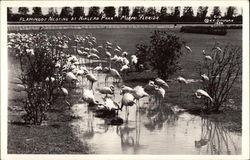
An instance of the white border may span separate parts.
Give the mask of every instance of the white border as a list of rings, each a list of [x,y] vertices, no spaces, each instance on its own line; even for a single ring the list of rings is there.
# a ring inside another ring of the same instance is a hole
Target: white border
[[[143,1],[122,1],[118,0],[101,1],[72,1],[67,1],[1,1],[1,44],[0,42],[1,50],[1,159],[6,160],[18,160],[25,159],[29,160],[38,159],[42,160],[53,159],[69,159],[76,160],[83,159],[87,160],[89,159],[93,160],[94,159],[98,160],[109,159],[111,160],[116,159],[122,160],[133,159],[141,160],[150,159],[157,159],[161,160],[170,159],[233,159],[231,160],[240,159],[249,159],[249,90],[249,1],[245,0],[211,1],[205,1],[201,0],[191,1],[157,1],[151,0]],[[128,6],[171,6],[218,6],[238,6],[243,8],[243,76],[243,80],[242,105],[243,110],[242,115],[243,119],[242,126],[243,129],[242,134],[242,155],[214,155],[216,156],[200,155],[67,155],[63,154],[58,155],[30,154],[7,154],[7,111],[8,93],[7,95],[8,87],[8,81],[7,74],[8,76],[7,51],[7,7],[30,7],[34,6],[47,7],[53,7],[76,6],[76,5],[89,6],[108,6],[106,5],[115,6],[125,5]]]

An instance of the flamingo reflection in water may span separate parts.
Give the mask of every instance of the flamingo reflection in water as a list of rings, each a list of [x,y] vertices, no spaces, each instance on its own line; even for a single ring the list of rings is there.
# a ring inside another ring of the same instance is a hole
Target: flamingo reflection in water
[[[141,116],[139,110],[136,111],[135,123],[133,124],[126,123],[122,126],[117,126],[116,133],[120,136],[121,140],[121,145],[123,152],[130,153],[137,153],[141,146],[140,144],[141,124]]]
[[[153,131],[156,129],[160,129],[162,128],[164,123],[166,122],[168,125],[172,125],[173,126],[177,124],[175,123],[178,119],[178,115],[182,113],[183,112],[174,112],[173,110],[173,106],[172,106],[169,104],[164,103],[159,105],[155,107],[155,103],[151,102],[153,103],[149,106],[150,110],[148,110],[147,115],[148,120],[144,125],[148,130],[152,132]]]
[[[195,141],[195,148],[202,150],[202,149],[206,150],[207,154],[211,154],[212,155],[217,154],[215,155],[222,154],[239,154],[241,149],[237,148],[238,145],[235,144],[236,141],[233,140],[230,134],[232,134],[219,122],[211,122],[210,120],[203,118],[201,120],[201,136],[200,140]]]

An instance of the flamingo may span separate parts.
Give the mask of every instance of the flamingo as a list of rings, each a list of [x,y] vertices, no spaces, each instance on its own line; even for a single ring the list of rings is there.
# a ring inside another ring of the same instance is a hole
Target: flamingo
[[[118,53],[122,53],[121,52],[120,50],[116,48],[115,50],[114,48],[114,52]]]
[[[205,50],[202,50],[203,55],[206,55]]]
[[[214,101],[212,97],[205,91],[201,89],[198,89],[197,91],[196,89],[195,96],[200,99],[203,95],[205,97],[209,99],[210,99],[211,103],[212,102]]]
[[[78,80],[76,76],[71,72],[67,72],[65,78],[66,82],[73,83],[75,83],[76,86],[76,83]]]
[[[91,89],[84,89],[83,92],[82,96],[82,100],[90,104],[90,105],[97,104],[99,103],[95,100],[95,99],[93,90]]]
[[[190,54],[192,51],[192,50],[189,46],[185,46],[185,48]]]
[[[14,91],[16,92],[20,92],[27,91],[25,90],[29,87],[26,85],[18,84],[14,87]]]
[[[164,88],[163,90],[163,88],[159,86],[155,86],[156,96],[156,103],[158,99],[159,104],[161,104],[161,102],[165,96],[165,92],[166,92]]]
[[[113,44],[111,42],[107,41],[106,40],[106,45],[112,46]]]
[[[90,87],[92,90],[93,86],[93,83],[97,81],[96,77],[91,73],[88,72],[86,76],[87,80],[91,83]]]
[[[88,48],[84,48],[84,51],[89,52],[91,50]]]
[[[99,52],[97,49],[93,48],[90,50],[90,52],[98,54]]]
[[[120,80],[121,78],[120,74],[119,73],[116,69],[110,68],[109,69],[109,74],[106,75],[105,80],[105,85],[107,82],[109,77],[112,77]]]
[[[213,60],[211,56],[208,55],[204,57],[205,60],[209,60],[212,61]]]
[[[126,72],[127,74],[127,71],[131,68],[127,65],[123,65],[121,69],[120,68],[120,72]]]
[[[133,95],[137,102],[138,102],[138,106],[140,107],[140,105],[139,100],[144,97],[149,96],[148,93],[147,94],[142,86],[136,86],[133,90]]]
[[[138,57],[135,55],[131,55],[131,61],[133,65],[136,65],[138,62]]]
[[[169,85],[163,80],[159,78],[156,78],[155,81],[155,83],[161,87],[163,86],[169,88]]]
[[[121,87],[121,90],[120,94],[131,93],[134,91],[132,88],[124,85]]]
[[[121,103],[121,107],[118,109],[122,110],[124,105],[125,107],[126,105],[126,121],[128,121],[128,117],[129,113],[128,110],[128,106],[132,106],[136,104],[134,101],[134,96],[130,93],[125,93],[122,98]]]
[[[103,106],[109,110],[112,111],[112,110],[116,111],[116,115],[118,115],[119,106],[118,103],[114,102],[111,98],[106,98],[104,103]]]
[[[154,81],[149,80],[148,85],[147,83],[144,87],[144,90],[150,95],[151,95],[149,99],[150,102],[151,100],[151,96],[155,96],[155,86],[156,86],[154,82]]]
[[[64,96],[64,100],[66,104],[70,107],[70,103],[66,100],[66,97],[68,97],[68,90],[66,88],[62,87],[60,88],[63,96]]]
[[[66,98],[68,97],[68,90],[66,88],[62,87],[57,87],[59,88],[54,89],[52,93],[54,94],[58,94],[63,96],[65,104],[66,103],[70,108],[70,103],[68,102]]]
[[[201,76],[203,81],[209,81],[209,77],[205,74],[202,74]]]
[[[95,71],[99,72],[103,70],[102,66],[102,62],[101,64],[100,62],[98,66],[94,68],[94,72]]]
[[[182,88],[182,84],[188,84],[188,81],[184,78],[180,76],[177,78],[177,80],[180,84],[180,95],[181,97]]]
[[[100,59],[100,58],[97,54],[91,53],[86,57],[89,59]]]
[[[124,51],[122,54],[123,57],[126,57],[128,54],[128,52]]]
[[[121,47],[117,45],[116,48],[121,51],[122,51],[122,48]]]
[[[219,50],[217,51],[223,52],[221,48],[219,47],[215,47],[214,49]]]
[[[125,57],[123,57],[122,62],[124,65],[128,65],[129,64],[129,60]]]
[[[101,94],[105,94],[107,98],[108,93],[109,94],[114,94],[114,86],[112,85],[109,87],[103,87],[99,89],[99,91]]]

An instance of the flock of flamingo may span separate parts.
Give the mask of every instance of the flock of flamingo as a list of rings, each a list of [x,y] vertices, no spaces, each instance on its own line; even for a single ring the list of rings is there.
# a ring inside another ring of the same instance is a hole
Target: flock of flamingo
[[[140,104],[139,100],[145,97],[154,98],[155,102],[159,104],[163,101],[166,91],[169,86],[165,80],[158,78],[151,80],[144,86],[137,86],[133,87],[121,85],[120,89],[120,93],[122,97],[120,101],[121,105],[114,101],[110,95],[114,95],[115,93],[113,84],[109,85],[110,78],[113,78],[113,83],[118,82],[122,83],[123,79],[122,73],[126,73],[129,74],[129,70],[138,63],[138,58],[134,55],[130,55],[119,46],[108,41],[107,41],[102,45],[98,45],[95,37],[91,35],[85,36],[76,36],[74,40],[75,46],[72,46],[75,54],[66,55],[67,61],[65,65],[61,66],[62,63],[58,62],[55,66],[57,69],[62,68],[64,72],[64,80],[71,85],[75,85],[80,82],[82,83],[82,100],[92,106],[94,106],[99,109],[115,112],[118,116],[118,112],[123,110],[124,105],[127,111],[128,107],[137,106],[135,107],[140,108]],[[105,86],[96,88],[100,94],[106,95],[102,103],[96,100],[93,87],[96,82],[100,80],[98,76],[100,72],[105,74]],[[66,99],[69,94],[68,90],[62,86],[53,91],[54,94],[62,94],[66,103],[70,106],[70,103]],[[213,100],[206,91],[199,89],[195,92],[197,98],[205,97],[212,101]],[[190,83],[183,77],[179,77],[176,80],[182,85]],[[94,61],[100,64],[95,67],[87,68],[85,64],[87,64],[87,59],[90,65]],[[68,48],[70,42],[66,41],[60,46],[63,48]],[[201,75],[203,81],[209,80],[210,79],[205,74]],[[44,81],[55,81],[55,78],[51,77],[47,77]],[[210,60],[213,58],[205,54],[205,50],[203,52],[205,59]],[[86,79],[89,83],[88,87],[83,85],[84,79]],[[188,46],[184,46],[188,52],[192,52],[191,48]],[[118,69],[111,68],[114,63]],[[101,65],[107,63],[107,68]],[[26,88],[20,85],[19,85],[19,88]],[[126,115],[128,116],[128,111]]]

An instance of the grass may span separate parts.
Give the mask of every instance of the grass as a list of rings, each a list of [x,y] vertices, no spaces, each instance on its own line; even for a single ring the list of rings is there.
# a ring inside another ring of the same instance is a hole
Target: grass
[[[49,118],[46,125],[39,126],[27,125],[21,125],[21,123],[12,123],[22,121],[20,117],[20,111],[15,111],[13,106],[20,106],[20,101],[19,101],[21,94],[13,92],[13,84],[19,81],[16,79],[18,67],[13,59],[9,56],[9,119],[8,130],[9,134],[8,141],[8,153],[66,153],[86,153],[91,152],[87,145],[82,145],[74,136],[70,128],[70,121],[75,117],[71,117],[69,112],[64,105],[57,104],[54,109],[48,112]],[[176,34],[192,48],[193,52],[180,58],[180,63],[183,69],[170,78],[174,78],[178,76],[182,76],[189,79],[196,79],[200,77],[196,70],[197,65],[203,60],[202,50],[210,51],[216,41],[220,43],[220,46],[224,46],[229,43],[242,46],[242,29],[228,30],[227,36],[209,35],[186,33],[180,33],[178,29],[171,29],[169,32]],[[57,32],[62,32],[62,33],[70,36],[79,34],[80,35],[92,33],[97,39],[98,44],[104,44],[107,40],[113,43],[117,43],[122,48],[130,54],[134,54],[136,50],[135,46],[139,43],[149,43],[150,32],[155,29],[136,29],[92,29],[70,30],[46,30],[50,34],[54,34]],[[242,83],[240,78],[233,88],[229,98],[234,100],[234,104],[227,102],[223,112],[219,114],[206,115],[209,119],[216,121],[225,122],[224,125],[231,130],[241,132],[241,103]],[[197,83],[192,83],[187,85],[183,85],[181,95],[180,92],[180,83],[173,81],[169,83],[170,87],[166,92],[165,102],[175,104],[187,109],[202,107],[201,103],[192,97],[193,93],[201,86]],[[150,79],[154,78],[157,75],[153,72],[149,71],[148,72],[136,73],[130,73],[129,76],[125,76],[125,83],[130,86],[143,85]],[[36,31],[22,31],[28,33]],[[93,64],[97,66],[99,64]]]

